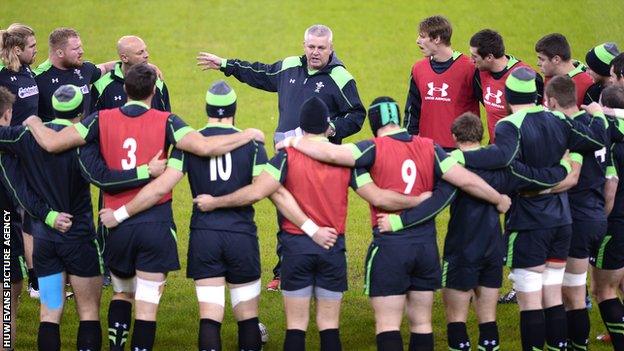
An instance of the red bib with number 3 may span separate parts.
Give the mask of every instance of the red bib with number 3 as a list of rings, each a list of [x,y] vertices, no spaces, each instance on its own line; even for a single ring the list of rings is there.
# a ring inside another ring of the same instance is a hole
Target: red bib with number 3
[[[415,136],[408,142],[385,136],[372,139],[376,147],[374,164],[370,170],[371,176],[377,186],[381,188],[413,196],[417,196],[424,192],[432,190],[434,185],[434,144],[432,139]],[[378,212],[387,212],[371,206],[371,218],[373,227],[377,224],[376,216]]]
[[[100,151],[109,169],[118,170],[128,170],[133,169],[140,165],[147,164],[159,151],[163,151],[161,159],[166,156],[165,143],[166,139],[165,130],[169,113],[151,109],[139,116],[129,117],[122,113],[119,108],[99,111],[99,131]],[[140,187],[115,194],[104,193],[104,207],[114,209],[121,207],[131,200],[142,189]],[[162,198],[158,203],[163,203],[171,199],[171,192]]]

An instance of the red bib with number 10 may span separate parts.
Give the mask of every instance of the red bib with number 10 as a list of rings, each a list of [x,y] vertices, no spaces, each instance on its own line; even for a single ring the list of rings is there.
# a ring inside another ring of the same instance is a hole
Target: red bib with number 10
[[[417,196],[424,192],[432,190],[434,185],[434,161],[435,155],[433,139],[415,136],[408,142],[395,139],[386,136],[374,138],[375,148],[375,161],[370,170],[371,176],[377,186],[381,188],[413,196]],[[371,206],[371,214],[372,226],[375,227],[377,222],[376,216],[378,212],[387,212]]]
[[[151,109],[139,116],[129,117],[122,113],[119,108],[104,110],[99,112],[100,151],[109,169],[118,170],[129,170],[143,164],[147,164],[159,151],[163,151],[161,159],[165,157],[167,153],[165,149],[166,139],[165,131],[168,117],[170,113]],[[114,209],[121,207],[131,200],[142,189],[140,187],[115,194],[104,193],[104,207]],[[160,204],[170,200],[172,196],[170,192],[157,202]]]

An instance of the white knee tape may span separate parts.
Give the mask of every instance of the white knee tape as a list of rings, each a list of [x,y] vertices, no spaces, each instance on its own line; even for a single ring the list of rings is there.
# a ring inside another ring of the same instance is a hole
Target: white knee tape
[[[546,267],[542,277],[542,285],[546,286],[553,285],[562,285],[564,277],[565,269],[564,267],[560,268],[556,268]]]
[[[520,292],[531,292],[538,291],[542,289],[542,273],[531,271],[526,269],[516,268],[517,269],[512,269],[512,273],[510,274],[510,278],[513,282],[514,289]]]
[[[565,272],[563,278],[563,286],[570,287],[580,286],[584,286],[586,284],[587,278],[587,272],[578,274],[576,274]]]
[[[113,288],[114,293],[135,293],[136,289],[136,277],[128,278],[120,278],[111,273],[111,281]]]
[[[224,307],[225,303],[225,285],[219,286],[196,286],[196,292],[199,303],[207,303],[216,304]]]
[[[249,301],[260,295],[261,289],[261,284],[259,279],[253,283],[249,285],[244,286],[230,289],[231,302],[233,308],[241,302]]]
[[[135,300],[142,301],[155,304],[159,304],[160,299],[162,294],[160,288],[164,283],[164,281],[159,282],[146,280],[137,277]]]

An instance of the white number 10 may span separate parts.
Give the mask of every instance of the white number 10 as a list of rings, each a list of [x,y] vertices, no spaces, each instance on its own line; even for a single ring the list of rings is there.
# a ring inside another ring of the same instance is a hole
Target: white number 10
[[[406,183],[406,187],[403,194],[409,194],[412,190],[416,179],[417,173],[416,166],[413,160],[408,159],[403,162],[401,169],[402,179]]]
[[[136,167],[136,155],[137,143],[134,138],[126,138],[123,143],[122,148],[128,150],[127,155],[127,159],[121,159],[121,166],[123,170],[128,170],[132,169]]]

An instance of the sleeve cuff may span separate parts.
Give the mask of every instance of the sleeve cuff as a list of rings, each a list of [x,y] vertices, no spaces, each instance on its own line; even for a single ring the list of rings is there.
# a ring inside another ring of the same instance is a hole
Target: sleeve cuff
[[[221,68],[226,68],[227,66],[227,59],[223,58],[221,60]]]
[[[457,163],[460,163],[461,165],[465,165],[465,157],[462,151],[458,149],[454,150],[450,153],[450,155],[451,157],[457,161]]]
[[[265,167],[265,164],[258,164],[253,166],[252,175],[254,177],[259,176],[262,171]]]
[[[76,130],[82,139],[85,140],[88,133],[88,128],[86,128],[83,124],[79,122],[80,123],[75,123],[74,126]]]
[[[50,210],[46,216],[45,221],[45,222],[50,228],[54,228],[54,225],[57,218],[59,214],[59,212],[52,210],[51,211]]]
[[[605,175],[607,179],[616,178],[618,178],[617,169],[613,166],[608,166],[606,169],[606,175]]]
[[[169,158],[166,166],[177,170],[181,172],[183,172],[183,163],[181,160],[174,158]]]
[[[581,154],[577,153],[570,153],[569,156],[572,161],[578,163],[582,165],[583,163],[583,157]]]
[[[193,131],[194,131],[194,129],[188,126],[184,126],[186,127],[183,127],[174,132],[174,138],[177,144],[177,142],[178,142],[185,136],[189,133]]]
[[[372,183],[373,181],[370,175],[370,173],[366,172],[356,177],[356,184],[359,189],[367,184]]]
[[[564,167],[566,169],[566,173],[569,174],[571,171],[571,167],[570,163],[565,159],[563,159],[560,161],[560,165]]]
[[[148,179],[150,178],[149,171],[149,166],[146,164],[139,166],[136,171],[137,173],[137,179],[139,180]]]
[[[389,220],[391,228],[392,231],[395,232],[400,230],[404,228],[402,221],[399,215],[394,214],[390,214],[389,216]]]
[[[281,172],[271,164],[266,164],[263,170],[267,172],[270,175],[277,181],[280,182],[281,176]]]
[[[345,144],[345,146],[350,148],[351,150],[352,156],[355,162],[356,161],[363,155],[363,154],[359,148],[355,144],[351,143],[347,144]]]

